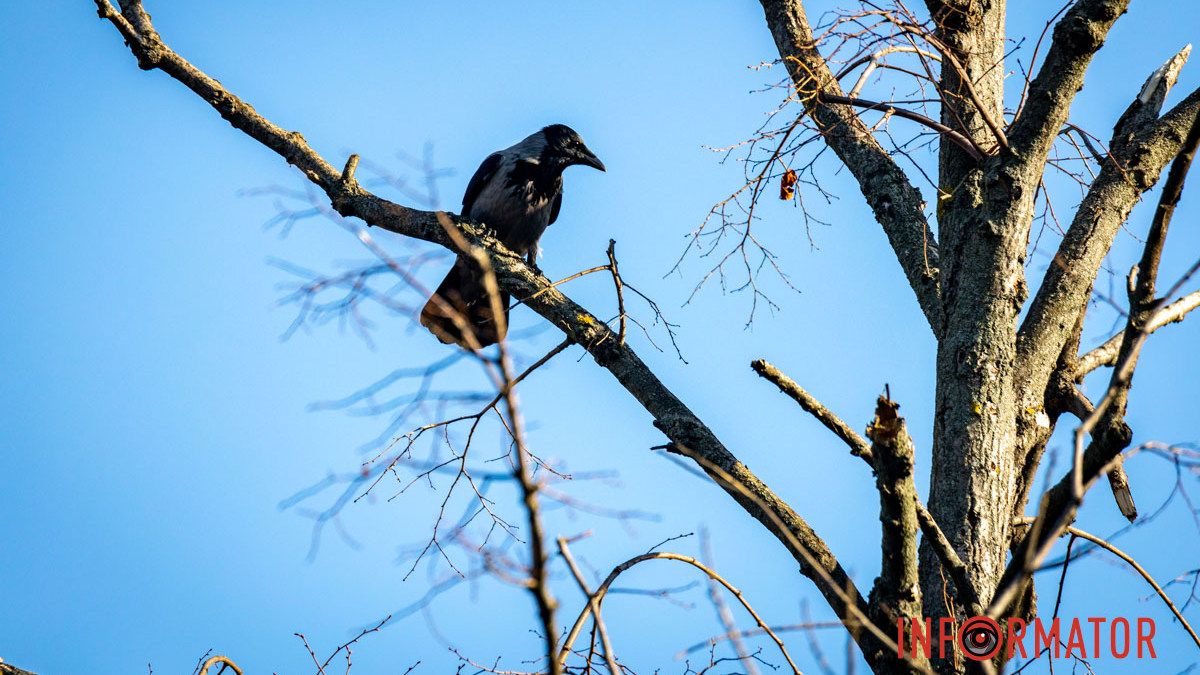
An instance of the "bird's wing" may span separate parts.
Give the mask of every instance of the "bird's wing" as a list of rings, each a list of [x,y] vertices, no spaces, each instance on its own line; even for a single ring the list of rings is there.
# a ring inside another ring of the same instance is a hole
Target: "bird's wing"
[[[486,185],[492,178],[500,166],[502,157],[500,153],[493,153],[485,159],[470,180],[463,198],[463,204],[462,215],[467,218],[471,218],[471,211],[473,204]]]
[[[552,201],[548,225],[555,222],[560,212],[562,201],[562,182],[560,177],[555,194]]]

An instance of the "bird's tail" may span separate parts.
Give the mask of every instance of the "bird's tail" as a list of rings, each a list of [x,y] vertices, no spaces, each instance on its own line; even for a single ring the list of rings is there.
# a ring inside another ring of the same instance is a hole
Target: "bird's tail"
[[[465,339],[461,326],[469,327],[480,348],[494,344],[504,337],[508,322],[509,294],[500,290],[500,303],[504,313],[504,320],[498,325],[492,311],[491,301],[479,275],[465,260],[459,258],[435,291],[435,295],[426,303],[420,315],[420,322],[444,344],[457,344],[465,348],[470,348],[469,342]]]
[[[1132,494],[1128,478],[1123,466],[1123,455],[1119,461],[1107,474],[1114,497],[1121,513],[1132,523],[1137,519],[1138,513]]]

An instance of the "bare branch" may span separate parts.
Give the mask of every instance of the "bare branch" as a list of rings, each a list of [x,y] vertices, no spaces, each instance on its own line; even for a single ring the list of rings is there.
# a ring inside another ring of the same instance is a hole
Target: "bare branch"
[[[601,609],[599,600],[590,589],[582,573],[571,552],[566,538],[559,536],[557,540],[558,549],[580,589],[588,599],[593,622],[600,637],[606,663],[612,675],[621,675],[621,671],[616,658],[608,633],[607,628],[601,617]]]
[[[732,645],[735,653],[744,665],[748,675],[759,675],[759,671],[743,641],[732,612],[725,600],[721,590],[721,586],[713,577],[708,577],[707,582],[709,598],[717,615],[718,620],[725,632],[725,637]],[[714,567],[713,555],[710,536],[706,528],[701,528],[700,533],[700,542],[702,562],[709,567]]]
[[[994,618],[1002,615],[1049,551],[1055,539],[1071,524],[1086,492],[1100,475],[1109,471],[1120,454],[1129,444],[1133,433],[1124,420],[1129,391],[1140,351],[1149,334],[1144,330],[1146,318],[1158,311],[1187,280],[1200,269],[1200,261],[1196,262],[1161,300],[1153,301],[1149,296],[1153,291],[1157,270],[1155,250],[1161,250],[1171,213],[1171,209],[1159,209],[1143,257],[1143,266],[1135,267],[1130,279],[1129,291],[1131,308],[1117,362],[1105,395],[1075,431],[1073,468],[1043,497],[1038,515],[1022,542],[1017,546],[1010,563],[1005,570],[988,612]],[[1182,181],[1200,138],[1200,115],[1189,130],[1185,147],[1173,164],[1169,183]],[[1172,196],[1173,189],[1164,189],[1164,200]],[[1084,451],[1083,442],[1089,434],[1092,440]]]
[[[968,574],[967,568],[932,516],[920,502],[919,498],[914,493],[913,500],[916,504],[916,516],[926,541],[928,541],[944,567],[951,577],[959,600],[973,616],[982,615],[983,608]]]
[[[476,225],[456,219],[455,225],[471,246],[483,246],[499,284],[587,350],[654,416],[654,424],[676,445],[689,448],[691,455],[710,475],[721,474],[718,484],[782,541],[842,617],[852,614],[837,598],[854,585],[821,538],[788,504],[771,490],[720,442],[709,428],[669,390],[628,345],[602,321],[549,285],[549,281],[529,268],[521,257],[504,248]],[[266,119],[216,81],[167,47],[152,29],[137,0],[129,0],[130,10],[119,16],[106,0],[96,0],[100,15],[124,31],[122,16],[135,15],[127,21],[138,30],[126,43],[144,68],[158,68],[196,93],[231,124],[281,156],[326,193],[337,212],[396,233],[459,250],[441,224],[437,213],[412,209],[378,197],[351,181],[342,181],[342,174],[312,149],[299,133],[286,131]],[[918,242],[933,241],[920,231],[905,236]],[[935,285],[928,285],[924,297],[931,303],[936,297]],[[920,247],[910,254],[922,259]],[[886,194],[901,194],[901,190],[886,190]],[[928,235],[922,216],[919,221]]]
[[[832,573],[826,572],[820,561],[807,557],[801,563],[801,572],[811,578],[815,575],[820,578],[817,586],[825,595],[827,601],[841,619],[851,637],[863,652],[870,664],[892,663],[899,652],[897,644],[874,623],[868,615],[869,607],[858,591],[854,583],[840,567]],[[742,486],[735,478],[719,467],[713,465],[684,446],[673,445],[666,448],[672,452],[692,458],[713,478],[728,489],[734,487],[746,502],[762,506],[761,497]],[[922,672],[933,673],[928,666],[914,662],[906,655],[905,660]],[[812,555],[796,540],[792,548],[806,556]],[[774,521],[777,517],[769,510],[764,512],[768,519]],[[775,522],[773,527],[778,528],[782,523]],[[835,579],[841,579],[840,583],[835,583]],[[791,538],[791,532],[785,532]]]
[[[821,95],[843,96],[841,89],[824,59],[817,50],[810,24],[801,0],[761,0],[767,22],[781,57],[788,70],[798,95],[829,145],[856,178],[863,193],[887,236],[924,313],[935,334],[941,333],[940,293],[938,283],[938,256],[935,238],[924,214],[924,203],[919,192],[853,111],[845,107],[822,102]]]
[[[236,663],[227,657],[222,655],[216,655],[207,659],[200,668],[199,675],[208,675],[209,669],[218,664],[221,664],[221,669],[214,675],[218,675],[227,668],[231,669],[236,675],[242,675],[243,671]]]
[[[873,471],[877,471],[875,455],[871,445],[831,411],[791,379],[765,360],[755,360],[751,365],[758,374],[773,383],[848,445],[852,454],[863,459]],[[915,505],[917,522],[925,536],[950,574],[964,606],[977,609],[976,616],[982,612],[981,604],[973,584],[967,575],[965,566],[938,525],[913,489],[911,498]],[[907,440],[911,446],[911,437]]]
[[[1121,513],[1131,522],[1135,521],[1137,517],[1137,510],[1129,483],[1128,477],[1123,467],[1124,456],[1117,456],[1106,473],[1116,502]],[[1060,396],[1066,400],[1062,405],[1083,424],[1094,414],[1095,409],[1093,404],[1079,388],[1069,383],[1062,383],[1063,388],[1067,389],[1067,393]]]
[[[1069,525],[1065,531],[1075,536],[1086,540],[1113,554],[1131,566],[1152,588],[1192,638],[1197,647],[1200,647],[1200,638],[1178,608],[1152,576],[1133,558],[1114,545],[1102,538]],[[1026,524],[1032,524],[1033,519],[1023,519],[1022,522]]]
[[[1111,149],[1112,159],[1104,165],[1080,206],[1041,284],[1018,334],[1019,371],[1030,374],[1030,387],[1036,390],[1039,382],[1045,382],[1073,326],[1076,314],[1086,301],[1100,265],[1116,234],[1143,193],[1153,186],[1163,169],[1179,153],[1192,122],[1200,110],[1200,90],[1193,93],[1160,118],[1156,115],[1182,64],[1182,59],[1172,59],[1177,65],[1172,73],[1154,75],[1150,79],[1157,83],[1155,93],[1144,101],[1140,95],[1128,108],[1115,129]]]
[[[938,122],[918,113],[884,102],[876,102],[858,98],[821,93],[818,98],[822,103],[831,104],[844,104],[882,112],[917,122],[944,135],[977,161],[982,160],[983,154],[973,141],[960,133]]]
[[[504,401],[507,414],[507,428],[512,439],[516,457],[512,476],[518,482],[529,529],[530,578],[529,589],[535,600],[541,622],[541,629],[546,646],[546,661],[549,675],[562,675],[561,663],[556,659],[558,631],[554,615],[557,604],[551,593],[547,576],[547,554],[545,550],[545,537],[538,497],[539,487],[532,475],[530,454],[525,443],[523,424],[515,389],[515,379],[506,340],[505,313],[500,291],[488,253],[483,247],[470,245],[443,213],[438,216],[446,232],[460,251],[469,252],[483,272],[483,283],[491,305],[491,314],[497,326],[499,357],[500,379],[497,383]]]
[[[1116,21],[1126,10],[1130,0],[1081,0],[1076,2],[1055,26],[1053,40],[1037,76],[1031,84],[1020,115],[1012,124],[1009,135],[1012,144],[1013,160],[1027,166],[1041,166],[1053,141],[1066,121],[1074,98],[1083,86],[1084,78],[1093,57],[1103,44],[1108,32]]]
[[[870,466],[874,464],[871,446],[847,424],[794,381],[769,362],[759,359],[752,362],[751,366],[760,376],[776,385],[782,392],[791,398],[849,446],[852,454],[863,458]]]
[[[1123,334],[1118,333],[1099,346],[1079,356],[1072,380],[1081,381],[1089,373],[1102,366],[1112,366],[1116,362]],[[1183,321],[1190,312],[1200,307],[1200,291],[1195,291],[1167,305],[1157,312],[1148,321],[1145,330],[1152,333],[1165,326]]]
[[[626,334],[626,314],[623,290],[624,286],[615,253],[615,240],[610,239],[608,248],[606,252],[609,260],[609,270],[612,276],[618,303],[619,329],[618,336],[620,344],[624,346]]]
[[[584,623],[591,614],[593,599],[597,605],[603,602],[613,582],[624,572],[640,563],[657,559],[679,561],[695,567],[730,592],[754,619],[759,628],[765,632],[775,643],[794,674],[800,675],[800,671],[788,653],[782,641],[770,628],[744,598],[743,593],[711,568],[691,557],[669,552],[651,552],[630,559],[615,567],[592,595],[587,606],[583,610],[565,639],[559,658],[564,662],[574,641],[578,636]]]
[[[805,621],[800,623],[769,626],[770,630],[776,633],[824,629],[843,628],[842,621],[817,621],[811,622]],[[689,654],[711,646],[712,645],[730,639],[728,635],[722,634],[714,635],[703,641],[695,643],[676,653],[675,658],[680,659]],[[740,637],[754,637],[764,635],[765,631],[761,628],[757,627],[739,631]],[[854,641],[850,640],[851,651],[854,647]]]
[[[874,418],[866,432],[872,444],[877,489],[880,497],[880,516],[882,537],[881,570],[871,593],[871,602],[879,623],[893,623],[900,617],[922,617],[922,605],[917,562],[918,500],[913,480],[914,447],[904,419],[897,414],[899,405],[885,395],[879,397]],[[920,663],[924,656],[914,653],[912,657]]]

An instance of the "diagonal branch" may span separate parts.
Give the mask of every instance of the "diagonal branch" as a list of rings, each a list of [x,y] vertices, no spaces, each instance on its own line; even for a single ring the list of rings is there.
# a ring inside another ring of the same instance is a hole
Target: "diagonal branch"
[[[1132,523],[1136,520],[1138,514],[1127,475],[1123,467],[1124,457],[1119,455],[1113,462],[1107,473],[1110,485],[1116,502],[1122,514]],[[1064,405],[1065,410],[1075,416],[1081,423],[1086,422],[1094,412],[1095,408],[1093,404],[1079,388],[1070,382],[1062,382],[1058,383],[1064,391],[1054,393],[1061,399],[1059,403]]]
[[[827,546],[803,518],[746,467],[607,325],[550,285],[549,281],[529,268],[521,257],[506,249],[474,224],[456,219],[455,224],[471,246],[483,246],[499,284],[589,352],[654,418],[654,423],[676,446],[688,448],[694,460],[738,503],[783,542],[860,644],[875,641],[853,616],[861,610],[842,601],[847,594],[863,603],[852,581]],[[435,213],[409,208],[379,197],[364,189],[348,170],[345,176],[313,150],[299,133],[284,130],[256,112],[253,108],[168,47],[152,28],[139,0],[123,0],[120,14],[107,0],[95,0],[99,16],[116,25],[142,69],[159,69],[197,94],[235,127],[281,156],[325,192],[334,208],[345,217],[354,216],[373,226],[457,250]]]
[[[1193,93],[1160,118],[1158,112],[1182,65],[1182,58],[1175,57],[1165,72],[1156,71],[1148,80],[1142,94],[1130,105],[1114,130],[1110,161],[1106,162],[1084,198],[1045,275],[1018,334],[1018,371],[1027,373],[1030,386],[1040,393],[1073,327],[1077,313],[1087,300],[1093,280],[1119,229],[1143,194],[1153,186],[1166,166],[1180,151],[1188,129],[1200,109],[1200,90]]]
[[[855,177],[877,220],[883,228],[924,313],[935,334],[941,333],[940,293],[938,283],[939,258],[935,237],[924,214],[924,202],[919,192],[849,106],[823,101],[822,96],[844,96],[826,61],[817,50],[812,31],[801,0],[761,0],[767,23],[799,98],[821,131],[827,143]]]
[[[1132,432],[1124,419],[1133,376],[1141,350],[1149,334],[1146,329],[1147,322],[1200,267],[1198,260],[1162,299],[1154,299],[1159,262],[1174,208],[1182,192],[1184,181],[1200,142],[1200,115],[1194,115],[1172,165],[1151,226],[1140,263],[1131,271],[1128,291],[1130,308],[1117,359],[1106,393],[1075,431],[1073,468],[1043,498],[1038,515],[1022,542],[1018,545],[1003,576],[988,612],[993,618],[1002,615],[1049,551],[1054,541],[1072,523],[1086,492],[1102,473],[1108,473],[1120,459],[1120,454],[1130,443]],[[1092,438],[1085,451],[1083,444],[1086,435]]]
[[[1072,379],[1080,382],[1086,375],[1103,366],[1111,366],[1115,364],[1122,339],[1122,334],[1115,335],[1101,345],[1079,356]],[[1167,305],[1150,318],[1146,326],[1146,331],[1152,333],[1165,326],[1183,321],[1190,312],[1200,307],[1200,291],[1195,291]]]
[[[1102,538],[1074,527],[1068,527],[1066,531],[1075,536],[1086,540],[1113,554],[1131,566],[1155,591],[1158,596],[1167,606],[1179,622],[1189,634],[1196,646],[1200,648],[1200,638],[1164,590],[1146,570],[1133,558],[1109,542]]]
[[[669,552],[651,552],[634,557],[615,567],[590,597],[588,602],[567,635],[560,653],[560,660],[565,661],[572,645],[579,634],[585,621],[607,596],[610,587],[617,577],[629,569],[641,563],[652,560],[672,560],[687,564],[701,571],[711,580],[728,590],[755,621],[759,629],[765,632],[773,641],[795,675],[800,675],[800,671],[789,654],[783,642],[770,628],[748,602],[741,591],[710,567],[691,557]]]
[[[588,599],[593,623],[600,637],[606,664],[611,675],[622,675],[622,671],[616,659],[606,626],[601,617],[601,610],[599,600],[591,591],[583,574],[571,553],[567,539],[561,536],[556,539],[560,554],[566,563],[579,588]]]
[[[708,577],[707,582],[709,599],[713,606],[720,624],[725,632],[724,636],[728,639],[739,661],[746,670],[746,675],[760,675],[760,672],[744,642],[728,603],[724,599],[721,589],[721,585],[712,577]],[[711,539],[706,528],[702,528],[700,533],[701,561],[710,568],[714,567]]]
[[[886,102],[877,102],[859,98],[821,93],[818,98],[821,103],[850,105],[870,110],[880,111],[895,116],[911,120],[938,132],[956,144],[977,161],[983,160],[983,153],[973,141],[960,133],[926,116]]]
[[[874,463],[871,446],[847,424],[794,381],[769,362],[759,359],[752,362],[751,366],[757,374],[776,385],[782,392],[791,398],[849,446],[852,454],[863,458],[870,466]]]
[[[930,544],[953,582],[960,601],[973,617],[982,614],[983,608],[969,576],[968,569],[932,516],[914,495],[914,500],[917,506],[916,513],[919,525],[925,538]]]
[[[1009,132],[1013,160],[1029,167],[1042,165],[1054,140],[1067,120],[1072,102],[1083,86],[1085,74],[1095,53],[1102,47],[1108,32],[1116,21],[1126,10],[1130,0],[1080,0],[1074,4],[1054,28],[1053,39],[1040,70],[1031,85],[1020,115],[1013,123]]]
[[[773,383],[832,432],[846,443],[852,454],[863,459],[873,470],[877,470],[874,450],[871,445],[840,418],[794,381],[771,364],[762,359],[752,362],[752,367],[759,375]],[[925,537],[950,575],[962,604],[977,615],[982,612],[980,600],[963,562],[928,510],[920,500],[914,489],[912,496],[915,505],[917,521]]]

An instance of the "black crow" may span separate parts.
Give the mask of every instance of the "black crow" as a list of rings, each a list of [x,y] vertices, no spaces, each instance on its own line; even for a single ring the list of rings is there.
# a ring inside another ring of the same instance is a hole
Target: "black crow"
[[[463,200],[462,217],[485,225],[508,248],[524,256],[535,271],[539,239],[547,227],[556,220],[561,207],[563,172],[570,165],[585,165],[604,171],[604,165],[586,146],[578,134],[568,126],[555,124],[543,128],[513,146],[490,155],[485,159],[469,182]],[[504,329],[497,326],[488,296],[474,264],[460,257],[435,292],[442,302],[429,301],[422,310],[419,321],[442,342],[468,346],[452,315],[456,313],[472,330],[480,347],[494,344],[504,337]],[[507,326],[509,295],[501,291],[500,301],[505,313],[503,327]]]

